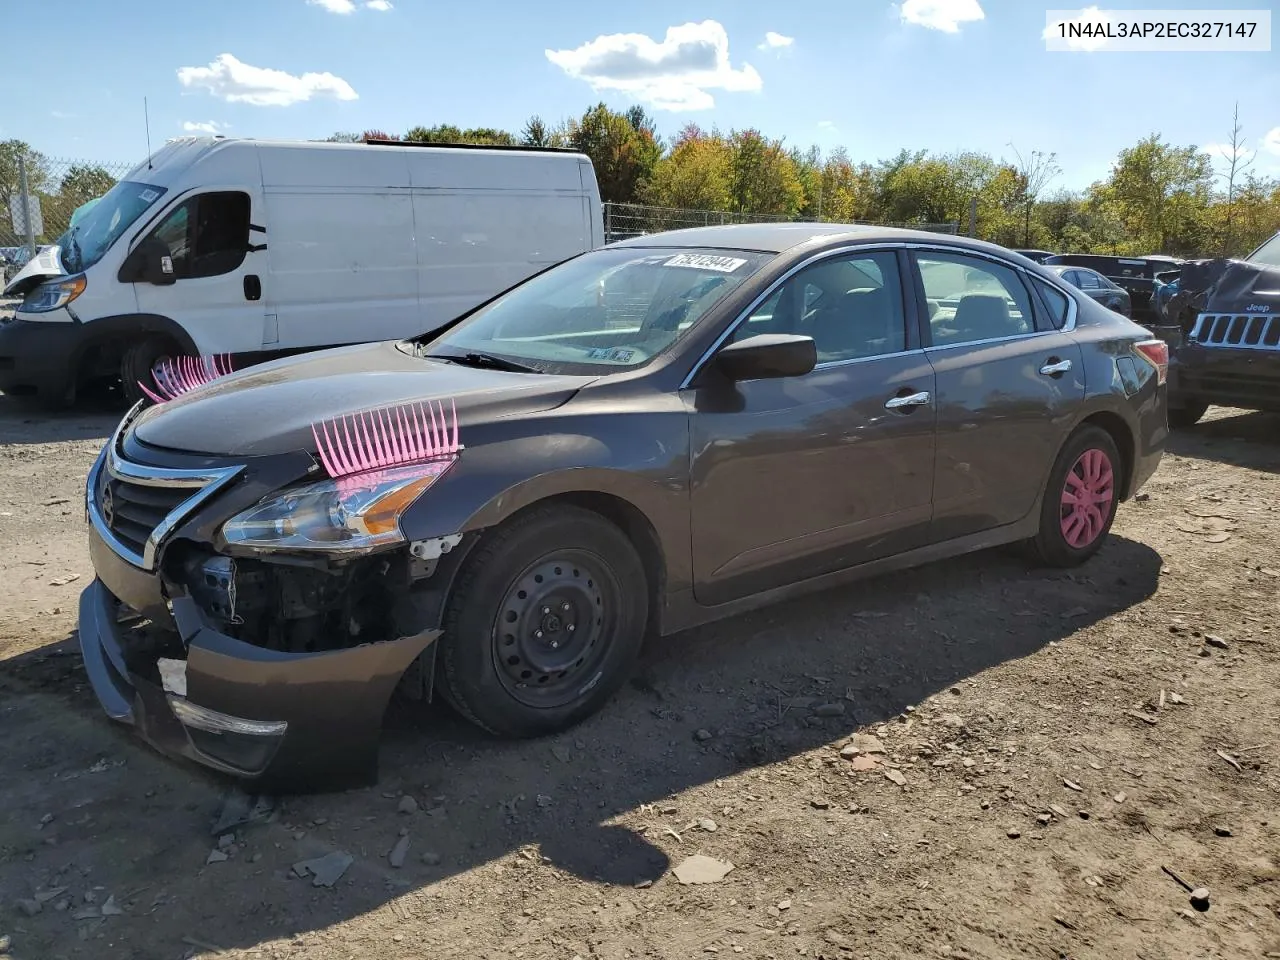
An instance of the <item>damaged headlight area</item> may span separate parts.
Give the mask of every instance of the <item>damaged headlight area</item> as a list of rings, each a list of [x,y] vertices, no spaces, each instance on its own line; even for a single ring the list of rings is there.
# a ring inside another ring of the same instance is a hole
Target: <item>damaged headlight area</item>
[[[366,552],[405,541],[399,522],[406,509],[450,467],[452,460],[442,460],[319,482],[283,492],[226,521],[221,533],[229,546],[271,551]]]

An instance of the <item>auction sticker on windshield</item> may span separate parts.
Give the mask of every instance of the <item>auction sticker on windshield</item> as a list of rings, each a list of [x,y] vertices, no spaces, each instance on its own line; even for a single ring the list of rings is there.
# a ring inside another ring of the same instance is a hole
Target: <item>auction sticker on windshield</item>
[[[725,273],[732,273],[748,262],[745,259],[721,256],[683,253],[674,256],[664,262],[663,266],[687,267]]]

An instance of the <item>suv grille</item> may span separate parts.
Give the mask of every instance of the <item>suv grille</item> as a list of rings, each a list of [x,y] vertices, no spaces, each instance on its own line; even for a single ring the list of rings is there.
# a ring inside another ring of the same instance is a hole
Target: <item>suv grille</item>
[[[1280,315],[1234,314],[1216,314],[1206,313],[1200,315],[1188,339],[1206,346],[1218,346],[1242,349],[1275,350],[1280,349]]]
[[[120,542],[139,556],[143,554],[146,542],[155,528],[159,526],[166,516],[197,491],[188,486],[152,486],[107,476],[99,497],[99,506],[108,527]]]

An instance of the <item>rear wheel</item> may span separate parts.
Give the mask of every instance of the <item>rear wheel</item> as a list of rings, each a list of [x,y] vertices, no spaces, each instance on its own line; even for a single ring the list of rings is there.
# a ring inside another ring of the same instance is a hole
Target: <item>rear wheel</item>
[[[1037,557],[1046,564],[1058,567],[1072,567],[1084,562],[1100,549],[1113,523],[1121,493],[1122,463],[1114,441],[1106,431],[1094,426],[1085,426],[1075,432],[1061,450],[1050,476],[1043,500],[1040,530],[1032,542]]]
[[[1188,401],[1176,406],[1169,406],[1167,414],[1169,427],[1176,430],[1183,429],[1188,429],[1198,423],[1207,411],[1209,404],[1205,402],[1195,401]]]
[[[442,694],[464,717],[495,734],[511,737],[539,736],[568,728],[598,710],[626,678],[640,650],[646,627],[648,604],[647,576],[636,552],[620,529],[595,513],[574,507],[539,508],[490,533],[469,557],[446,606],[440,649]]]
[[[123,394],[127,403],[131,406],[146,396],[139,384],[145,384],[149,389],[156,390],[157,386],[155,382],[153,370],[160,361],[176,356],[180,352],[172,342],[162,337],[147,337],[130,343],[123,353],[120,365],[120,375]]]

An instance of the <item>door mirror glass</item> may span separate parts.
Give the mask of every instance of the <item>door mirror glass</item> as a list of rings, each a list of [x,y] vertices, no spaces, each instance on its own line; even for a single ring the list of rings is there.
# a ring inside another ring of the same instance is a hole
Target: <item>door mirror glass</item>
[[[814,370],[817,359],[816,345],[812,337],[789,334],[760,334],[724,346],[716,356],[716,367],[732,381],[802,376]]]

